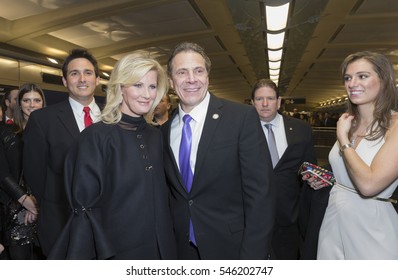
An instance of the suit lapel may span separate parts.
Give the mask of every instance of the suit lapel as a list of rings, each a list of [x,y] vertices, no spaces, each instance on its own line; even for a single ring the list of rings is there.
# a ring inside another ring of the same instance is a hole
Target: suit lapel
[[[283,120],[286,138],[287,140],[287,147],[285,151],[280,159],[277,164],[276,167],[280,164],[278,163],[282,163],[285,157],[289,152],[289,150],[293,141],[294,141],[295,128],[290,119],[283,116]]]
[[[195,186],[197,181],[197,177],[203,164],[207,153],[206,152],[208,149],[222,115],[222,102],[216,96],[210,95],[209,107],[208,108],[202,133],[198,148],[196,161],[195,168],[195,172],[191,189],[191,193],[195,191]],[[165,124],[165,128],[167,132],[167,136],[166,138],[168,153],[173,163],[176,176],[180,184],[177,187],[178,191],[185,196],[188,195],[184,186],[178,167],[174,154],[171,148],[170,143],[171,124],[177,114],[178,110],[175,111],[169,122]]]
[[[290,146],[294,138],[294,132],[295,128],[291,122],[290,119],[283,116],[285,132],[287,141],[288,147]]]
[[[177,159],[175,157],[172,149],[170,143],[171,125],[173,121],[177,116],[178,118],[178,109],[176,109],[171,117],[170,117],[168,122],[164,124],[164,128],[167,134],[167,136],[165,137],[167,153],[173,165],[174,174],[175,174],[177,179],[179,183],[176,187],[179,192],[183,195],[186,196],[188,195],[181,177],[177,163]]]
[[[65,126],[66,130],[70,133],[73,138],[77,138],[80,132],[74,116],[73,111],[68,100],[66,101],[65,101],[63,106],[60,106],[57,116],[60,122]]]
[[[200,170],[204,163],[205,158],[213,137],[215,133],[221,118],[222,118],[222,104],[221,100],[214,96],[210,94],[210,99],[205,121],[198,148],[195,168],[195,172],[193,180],[192,190],[195,190],[195,185],[196,179],[200,171]]]

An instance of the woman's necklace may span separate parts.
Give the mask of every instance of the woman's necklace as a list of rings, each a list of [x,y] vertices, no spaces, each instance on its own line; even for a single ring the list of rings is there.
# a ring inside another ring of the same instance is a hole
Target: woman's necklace
[[[351,139],[351,144],[354,148],[355,147],[356,141],[357,141],[359,137],[363,137],[365,136],[368,129],[368,126],[365,126],[363,130],[361,130],[361,133],[353,134],[352,138]]]

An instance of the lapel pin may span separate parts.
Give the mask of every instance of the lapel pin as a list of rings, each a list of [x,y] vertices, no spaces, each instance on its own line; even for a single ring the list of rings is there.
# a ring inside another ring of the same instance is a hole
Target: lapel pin
[[[213,114],[212,118],[216,120],[217,119],[219,118],[219,114]]]
[[[291,131],[294,129],[291,127],[288,129]]]

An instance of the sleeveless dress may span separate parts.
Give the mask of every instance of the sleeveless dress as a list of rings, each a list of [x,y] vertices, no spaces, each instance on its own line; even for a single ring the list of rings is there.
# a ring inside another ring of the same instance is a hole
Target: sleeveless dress
[[[398,216],[393,206],[390,202],[385,202],[369,198],[362,197],[357,193],[353,184],[348,174],[342,157],[339,151],[339,147],[336,141],[329,155],[329,160],[336,179],[336,183],[330,192],[329,203],[320,229],[317,259],[331,259],[335,260],[344,259],[356,260],[373,259],[398,259]],[[373,159],[378,151],[384,143],[384,137],[383,139],[374,141],[369,141],[363,138],[356,149],[357,153],[366,164],[370,166]],[[389,198],[394,191],[398,183],[398,179],[376,196],[383,198]]]

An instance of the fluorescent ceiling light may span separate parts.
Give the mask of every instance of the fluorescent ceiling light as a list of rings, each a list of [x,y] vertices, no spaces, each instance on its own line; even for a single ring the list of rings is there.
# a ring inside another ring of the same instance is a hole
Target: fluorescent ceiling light
[[[290,3],[286,3],[286,4],[279,6],[266,6],[265,11],[266,9],[266,18],[267,30],[272,31],[278,31],[286,28],[289,8]]]
[[[110,77],[110,75],[108,73],[104,72],[101,73],[106,77]]]
[[[57,60],[56,60],[52,58],[47,58],[49,61],[55,64],[58,64]]]
[[[268,59],[271,61],[278,61],[282,59],[282,50],[274,51],[268,50]]]
[[[284,43],[285,32],[280,32],[282,33],[273,34],[267,33],[267,45],[268,49],[274,49],[274,50],[282,48]]]
[[[278,75],[279,75],[279,71],[280,73],[279,69],[275,70],[271,69],[269,70],[269,74],[273,76]]]
[[[269,68],[270,69],[280,69],[281,63],[281,61],[270,61],[268,62]]]
[[[270,75],[270,79],[276,83],[277,83],[277,82],[279,79],[279,75],[273,76],[275,75]]]

